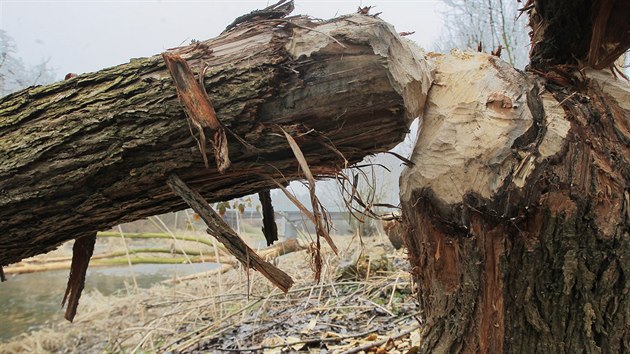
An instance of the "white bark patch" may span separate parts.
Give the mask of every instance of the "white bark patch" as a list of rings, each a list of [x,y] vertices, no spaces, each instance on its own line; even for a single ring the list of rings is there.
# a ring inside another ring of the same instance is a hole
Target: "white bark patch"
[[[433,67],[427,58],[423,50],[412,42],[400,37],[392,26],[381,20],[369,16],[359,15],[350,15],[345,20],[355,26],[341,26],[339,21],[324,23],[311,29],[298,27],[294,28],[294,35],[285,47],[296,59],[303,55],[308,57],[326,47],[331,46],[338,46],[341,53],[345,50],[340,43],[367,42],[371,45],[374,53],[387,59],[386,66],[388,70],[388,76],[393,87],[404,99],[408,123],[422,114],[427,94],[431,86],[433,78]],[[347,48],[349,55],[351,54],[351,49]]]
[[[443,201],[450,204],[459,203],[467,192],[475,192],[484,198],[491,198],[511,171],[520,163],[511,150],[512,143],[534,123],[527,106],[525,93],[528,88],[524,76],[499,59],[485,54],[454,52],[450,55],[436,57],[435,81],[427,99],[424,119],[412,157],[415,166],[403,172],[401,179],[401,200],[410,200],[413,189],[428,187]],[[525,178],[534,166],[523,165]],[[522,158],[523,164],[529,164],[528,158]]]

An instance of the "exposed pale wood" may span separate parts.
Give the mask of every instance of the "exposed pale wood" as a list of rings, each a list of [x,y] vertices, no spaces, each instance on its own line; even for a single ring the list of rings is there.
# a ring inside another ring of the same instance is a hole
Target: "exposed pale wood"
[[[457,53],[436,57],[435,81],[428,98],[422,127],[411,160],[415,164],[401,175],[401,194],[405,239],[418,289],[418,295],[426,322],[422,329],[421,353],[582,352],[622,353],[630,347],[630,286],[624,274],[630,274],[630,196],[630,85],[604,71],[588,72],[587,79],[575,87],[560,87],[511,68],[496,58],[485,54]]]
[[[296,138],[316,177],[331,176],[348,162],[356,162],[367,154],[387,150],[402,140],[412,119],[421,114],[422,102],[430,85],[431,68],[420,51],[400,39],[392,27],[380,20],[366,16],[352,16],[325,22],[311,22],[305,18],[277,19],[241,25],[217,38],[169,51],[185,59],[196,75],[204,72],[204,85],[221,123],[226,127],[231,168],[221,175],[212,164],[206,170],[162,56],[134,59],[130,63],[73,78],[48,86],[31,88],[0,99],[0,265],[6,265],[55,248],[65,241],[147,216],[185,208],[185,204],[170,192],[164,181],[174,171],[211,202],[229,199],[272,187],[275,180],[283,182],[303,177],[285,139],[280,134],[280,127]],[[331,145],[346,157],[341,159]]]
[[[502,185],[502,181],[515,166],[517,159],[512,153],[512,144],[533,125],[533,118],[527,107],[527,84],[523,75],[498,58],[478,53],[453,52],[453,54],[435,57],[437,71],[417,142],[414,148],[412,162],[416,165],[407,171],[401,187],[402,199],[407,200],[418,185],[430,188],[438,200],[448,204],[461,202],[463,195],[470,192],[489,199]]]
[[[198,143],[204,163],[207,169],[209,166],[206,150],[207,141],[206,138],[204,128],[210,128],[212,150],[214,151],[216,167],[221,174],[230,166],[229,155],[225,130],[217,118],[216,113],[203,87],[203,80],[196,80],[192,71],[185,60],[176,54],[163,53],[163,57],[177,91],[179,100],[182,104],[188,117],[190,124],[195,127],[198,134]],[[207,67],[204,67],[200,75],[202,76]],[[211,54],[211,50],[207,48],[208,54]]]

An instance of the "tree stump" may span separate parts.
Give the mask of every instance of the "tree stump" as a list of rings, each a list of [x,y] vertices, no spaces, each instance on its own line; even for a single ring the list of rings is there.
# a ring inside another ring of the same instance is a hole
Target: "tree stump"
[[[478,53],[456,53],[436,58],[436,75],[429,95],[421,131],[411,159],[415,165],[401,176],[401,194],[406,242],[425,320],[422,330],[421,353],[621,353],[630,350],[630,218],[630,85],[603,71],[588,71],[576,87],[565,87],[553,84],[537,76],[516,71],[498,58]]]

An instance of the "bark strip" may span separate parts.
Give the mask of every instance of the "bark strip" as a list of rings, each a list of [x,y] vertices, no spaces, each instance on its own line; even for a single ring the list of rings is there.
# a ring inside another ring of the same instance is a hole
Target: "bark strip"
[[[244,265],[249,268],[250,267],[258,271],[280,289],[286,293],[293,284],[293,279],[287,274],[273,265],[267,262],[258,255],[236,234],[210,206],[199,193],[190,189],[177,175],[174,174],[169,177],[167,183],[174,193],[182,198],[204,221],[208,227],[208,233],[213,236],[226,247],[226,249],[240,261]]]
[[[273,242],[278,240],[278,235],[277,226],[275,220],[274,208],[273,208],[270,190],[266,190],[258,193],[262,208],[263,218],[263,222],[262,231],[265,238],[267,242],[267,246],[271,246]]]
[[[66,304],[66,300],[68,300],[68,305],[64,316],[66,320],[72,322],[75,317],[81,294],[85,284],[85,278],[89,262],[93,253],[96,239],[96,233],[76,239],[73,248],[73,254],[68,283],[62,302],[62,307]]]
[[[6,281],[6,279],[2,266],[0,266],[0,282],[2,282]]]
[[[327,225],[324,225],[325,221],[323,214],[320,210],[319,204],[320,204],[315,191],[315,180],[310,168],[301,149],[293,137],[285,131],[283,129],[283,132],[295,156],[304,175],[308,182],[308,186],[315,222],[315,226],[318,239],[317,242],[317,248],[319,253],[319,236],[323,237],[327,242],[335,254],[338,254],[338,249],[329,234]]]
[[[230,165],[226,135],[225,130],[219,121],[213,106],[202,85],[195,79],[192,71],[185,60],[176,54],[165,53],[162,55],[173,80],[180,100],[192,124],[198,130],[199,136],[198,142],[200,149],[206,168],[209,168],[206,152],[206,139],[204,128],[210,128],[213,136],[212,144],[218,171],[222,174]],[[200,82],[204,79],[201,75]]]

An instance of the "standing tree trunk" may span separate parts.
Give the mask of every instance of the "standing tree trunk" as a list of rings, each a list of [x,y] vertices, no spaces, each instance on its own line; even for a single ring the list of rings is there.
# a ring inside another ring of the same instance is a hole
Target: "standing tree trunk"
[[[133,60],[129,63],[47,86],[31,88],[0,99],[0,267],[52,249],[65,241],[94,233],[120,223],[185,208],[184,202],[172,193],[165,183],[169,175],[175,172],[210,201],[224,200],[277,186],[275,180],[284,183],[303,177],[282,130],[291,134],[300,146],[314,174],[320,177],[330,176],[368,154],[387,150],[403,139],[410,123],[421,111],[417,97],[425,97],[428,89],[429,68],[420,53],[402,41],[393,28],[379,19],[360,15],[314,23],[303,17],[265,20],[239,26],[214,39],[168,51],[182,57],[202,80],[219,120],[227,129],[230,169],[220,174],[210,156],[210,168],[205,167],[195,136],[181,106],[171,77],[161,55]]]
[[[574,55],[554,57],[554,41],[572,40],[573,32],[554,33],[551,29],[565,16],[570,17],[569,25],[582,21],[600,23],[566,11],[557,1],[536,1],[536,7],[545,5],[544,13],[535,19],[534,74],[518,72],[496,58],[482,54],[460,53],[436,58],[436,72],[427,103],[420,133],[411,160],[416,164],[401,176],[401,194],[406,242],[426,323],[422,330],[421,353],[621,353],[630,351],[630,157],[630,85],[603,71],[571,72],[581,62],[603,63],[588,56],[589,44],[563,43]],[[578,40],[591,40],[589,29],[579,28]],[[585,11],[590,15],[590,3],[575,2]]]

